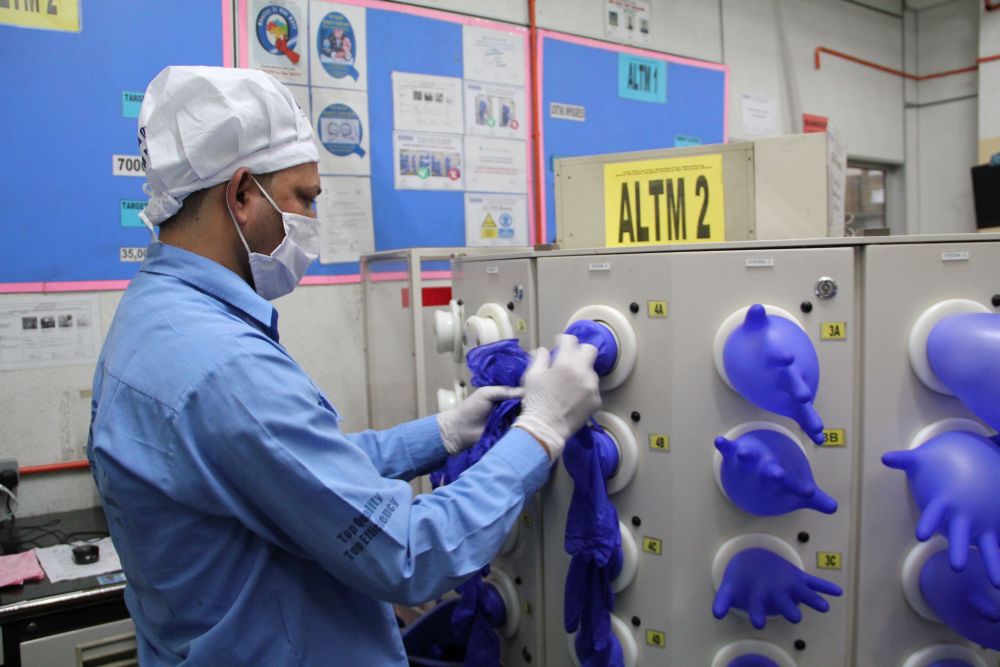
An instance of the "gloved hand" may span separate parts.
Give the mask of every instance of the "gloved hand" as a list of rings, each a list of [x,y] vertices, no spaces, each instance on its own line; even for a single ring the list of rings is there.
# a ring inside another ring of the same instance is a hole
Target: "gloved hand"
[[[444,444],[449,454],[454,455],[466,449],[477,442],[482,436],[488,419],[495,403],[523,397],[525,391],[522,387],[486,386],[478,389],[471,394],[456,407],[438,414],[437,419]]]
[[[712,612],[716,619],[722,619],[732,607],[748,612],[752,625],[758,629],[764,629],[767,616],[780,614],[793,623],[798,623],[803,617],[797,605],[803,603],[821,612],[829,611],[829,603],[816,592],[839,597],[843,590],[836,584],[806,573],[785,559],[765,548],[748,548],[736,554],[728,564],[721,584],[713,603]]]
[[[587,419],[602,405],[598,388],[599,380],[593,367],[597,354],[597,349],[590,345],[580,345],[574,336],[563,334],[557,337],[558,353],[554,361],[550,361],[549,351],[542,347],[533,352],[533,360],[523,379],[525,395],[522,401],[522,412],[513,425],[526,431],[544,446],[553,460],[559,457],[567,439],[583,427]]]

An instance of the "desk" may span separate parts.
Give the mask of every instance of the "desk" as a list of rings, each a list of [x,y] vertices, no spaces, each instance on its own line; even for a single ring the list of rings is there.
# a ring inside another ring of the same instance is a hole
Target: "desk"
[[[0,663],[3,667],[22,667],[21,643],[39,639],[128,618],[128,612],[124,602],[124,583],[102,585],[95,576],[88,578],[51,583],[47,580],[26,583],[22,586],[0,589],[0,628],[3,644],[3,659]],[[87,531],[107,532],[106,520],[102,508],[89,509],[43,515],[16,520],[12,527],[6,523],[0,531],[0,542],[7,547],[12,543],[36,535],[27,528],[58,520],[58,524],[49,527],[64,533]],[[51,536],[36,538],[40,545],[49,546],[59,542]]]

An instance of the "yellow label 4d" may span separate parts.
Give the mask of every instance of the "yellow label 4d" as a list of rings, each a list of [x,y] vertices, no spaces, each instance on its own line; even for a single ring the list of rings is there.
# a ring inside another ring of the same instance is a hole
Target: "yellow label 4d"
[[[846,447],[846,437],[844,429],[823,429],[824,441],[821,446],[828,447]]]
[[[842,554],[839,552],[817,552],[817,568],[822,569],[827,569],[838,570],[842,569]]]
[[[666,301],[647,301],[648,313],[648,318],[666,318],[668,310],[667,303]]]
[[[643,536],[643,551],[650,554],[659,556],[662,555],[662,540],[657,538],[647,536]]]
[[[657,451],[668,452],[670,449],[670,445],[669,436],[665,434],[650,434],[649,439],[649,443],[650,449]]]
[[[823,322],[821,325],[821,340],[847,340],[847,322]]]
[[[652,646],[660,648],[665,648],[665,633],[655,630],[646,630],[646,644]]]

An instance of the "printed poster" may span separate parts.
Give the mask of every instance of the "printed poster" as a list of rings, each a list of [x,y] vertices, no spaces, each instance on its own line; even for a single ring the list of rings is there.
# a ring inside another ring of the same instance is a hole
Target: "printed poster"
[[[96,363],[102,338],[98,298],[94,295],[74,295],[56,296],[34,295],[0,295],[0,371]]]
[[[500,195],[477,193],[465,193],[466,245],[496,247],[528,245],[528,216],[527,197],[523,195]]]
[[[401,132],[394,132],[393,139],[394,143],[395,189],[434,190],[464,190],[462,143],[462,136],[455,135]]]
[[[461,134],[463,130],[462,80],[458,78],[398,72],[392,72],[394,126],[396,130],[452,133]]]
[[[743,93],[741,97],[741,124],[744,135],[748,137],[769,136],[778,134],[777,112],[774,99],[768,96]]]
[[[264,71],[285,83],[307,84],[307,72],[308,62],[305,56],[305,48],[308,42],[306,32],[307,24],[305,7],[297,0],[253,0],[247,13],[250,67]]]
[[[525,104],[525,89],[520,87],[465,81],[465,128],[466,134],[509,139],[526,139],[526,115],[529,111]]]
[[[366,29],[366,13],[363,7],[312,0],[311,6],[311,28],[313,32],[310,48],[311,71],[310,82],[313,86],[355,90],[367,90]]]
[[[374,250],[374,237],[370,177],[321,177],[322,192],[317,202],[317,216],[320,222],[321,245],[319,262],[323,264],[358,261],[360,254]]]
[[[611,40],[621,43],[648,44],[649,40],[651,15],[651,0],[605,0],[605,36]]]
[[[463,29],[463,72],[466,79],[519,86],[527,86],[525,56],[526,43],[524,34],[509,33],[467,25]]]
[[[328,89],[314,89],[312,93],[312,115],[315,134],[319,144],[319,172],[324,175],[352,175],[359,176],[370,175],[370,160],[368,112],[368,98],[366,92]]]
[[[466,176],[465,183],[467,190],[480,192],[527,193],[527,164],[526,143],[522,141],[507,140],[466,136],[465,141]]]

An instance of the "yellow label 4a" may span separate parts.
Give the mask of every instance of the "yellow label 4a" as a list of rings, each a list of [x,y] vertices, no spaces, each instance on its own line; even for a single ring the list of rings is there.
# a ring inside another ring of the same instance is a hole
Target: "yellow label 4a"
[[[666,318],[668,311],[667,301],[647,301],[648,313],[648,318]]]

